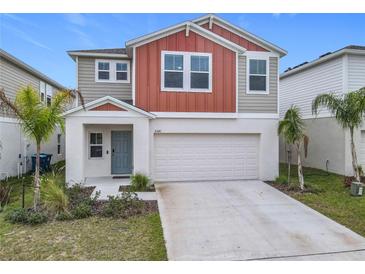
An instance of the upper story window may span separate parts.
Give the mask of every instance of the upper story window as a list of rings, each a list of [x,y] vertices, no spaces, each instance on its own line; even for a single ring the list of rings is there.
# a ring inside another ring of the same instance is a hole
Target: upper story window
[[[185,52],[176,52],[162,51],[161,56],[161,91],[202,92],[211,92],[212,72],[212,55],[209,53]]]
[[[46,103],[49,106],[51,103],[53,93],[53,89],[51,85],[44,83],[46,82],[40,81],[40,89],[39,87],[40,97],[41,101]]]
[[[130,62],[127,60],[96,60],[95,63],[95,81],[98,82],[116,82],[129,83],[130,81],[130,72],[129,74],[130,66]]]
[[[42,81],[40,81],[40,90],[39,88],[40,94],[40,98],[43,103],[45,101],[46,87],[46,83]]]
[[[51,104],[52,99],[52,95],[53,91],[52,86],[51,86],[47,84],[46,85],[46,102],[47,106],[50,106]]]
[[[259,94],[267,94],[269,93],[268,84],[268,60],[266,59],[248,59],[248,93]]]

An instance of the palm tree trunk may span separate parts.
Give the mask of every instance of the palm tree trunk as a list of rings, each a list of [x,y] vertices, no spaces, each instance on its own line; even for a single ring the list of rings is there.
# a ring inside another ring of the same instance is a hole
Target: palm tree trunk
[[[289,145],[288,153],[288,157],[287,155],[288,159],[288,184],[290,184],[291,170],[291,160],[292,158],[290,146]]]
[[[357,156],[355,147],[354,138],[354,128],[352,128],[350,127],[351,146],[352,158],[352,162],[353,168],[355,173],[356,181],[360,182],[360,176],[358,166]]]
[[[36,155],[36,165],[35,169],[34,188],[34,193],[33,206],[35,211],[38,210],[40,202],[40,144],[41,143],[37,142]]]
[[[300,144],[297,144],[297,153],[298,169],[298,178],[300,186],[300,189],[303,190],[304,190],[304,179],[302,165],[300,151]]]

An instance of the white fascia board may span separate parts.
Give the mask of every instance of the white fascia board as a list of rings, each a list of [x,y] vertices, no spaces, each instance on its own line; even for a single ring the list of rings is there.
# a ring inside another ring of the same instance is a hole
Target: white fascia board
[[[68,55],[72,57],[72,58],[74,61],[77,56],[92,57],[98,57],[113,58],[130,59],[130,57],[126,54],[120,54],[102,53],[96,53],[78,52],[68,52]]]
[[[306,64],[295,69],[293,69],[280,75],[280,79],[282,79],[289,76],[297,73],[303,70],[313,67],[322,63],[341,56],[341,55],[348,54],[361,55],[365,55],[365,50],[347,49],[343,49],[323,57],[310,62]]]
[[[141,37],[133,40],[131,40],[126,43],[126,47],[137,47],[168,36],[177,32],[184,30],[188,27],[190,31],[193,31],[198,34],[206,38],[211,40],[216,43],[237,52],[242,53],[246,52],[246,49],[210,31],[203,28],[198,25],[191,22],[183,22],[185,23],[178,24],[174,26]]]
[[[79,106],[67,111],[61,115],[63,116],[67,116],[73,113],[75,113],[84,109],[88,110],[88,109],[110,102],[125,109],[134,111],[140,114],[142,114],[150,118],[156,118],[154,117],[156,116],[149,112],[147,112],[134,106],[110,96],[107,96],[100,98],[88,103],[83,106]]]
[[[197,119],[279,119],[279,115],[275,113],[223,113],[201,112],[152,112],[155,116],[157,118],[184,118],[188,119],[192,118]]]
[[[281,58],[282,57],[286,55],[287,55],[287,51],[269,42],[264,39],[257,36],[245,30],[244,29],[234,25],[227,21],[213,14],[208,14],[191,21],[193,22],[200,25],[209,22],[213,18],[213,22],[222,27],[246,39],[251,42],[258,44],[264,48],[268,50],[272,50],[277,52],[280,53]]]

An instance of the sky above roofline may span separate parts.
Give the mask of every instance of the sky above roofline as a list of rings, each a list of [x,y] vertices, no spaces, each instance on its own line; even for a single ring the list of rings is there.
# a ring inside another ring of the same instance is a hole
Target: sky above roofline
[[[132,39],[181,22],[194,19],[204,14],[0,14],[0,47],[11,54],[55,80],[66,86],[71,88],[75,87],[76,74],[74,61],[68,56],[66,51],[73,50],[107,48],[121,48],[125,46],[125,42]],[[284,71],[288,67],[292,67],[305,61],[310,61],[327,52],[334,51],[349,45],[365,45],[365,28],[363,28],[365,14],[216,14],[224,19],[288,51],[288,55],[281,59],[280,72]]]

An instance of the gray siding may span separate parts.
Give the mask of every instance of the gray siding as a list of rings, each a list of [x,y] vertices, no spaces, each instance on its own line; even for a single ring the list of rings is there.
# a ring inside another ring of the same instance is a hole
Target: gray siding
[[[246,66],[247,68],[246,56],[239,56],[238,65],[238,112],[245,113],[245,112],[268,113],[277,113],[278,85],[277,86],[278,68],[278,58],[274,57],[270,57],[269,62],[269,94],[265,95],[248,94],[246,92],[247,75]]]
[[[344,91],[352,91],[357,90],[363,87],[365,87],[365,56],[359,55],[349,55],[348,58],[348,90]]]
[[[108,95],[120,100],[132,100],[132,83],[118,83],[96,82],[95,79],[95,58],[89,57],[78,57],[78,89],[82,94],[86,103],[94,100]],[[132,69],[132,63],[130,67]]]
[[[30,85],[37,90],[39,90],[40,80],[36,77],[24,70],[13,64],[1,57],[0,58],[0,87],[4,89],[6,96],[12,100],[14,100],[17,92],[21,88]]]

